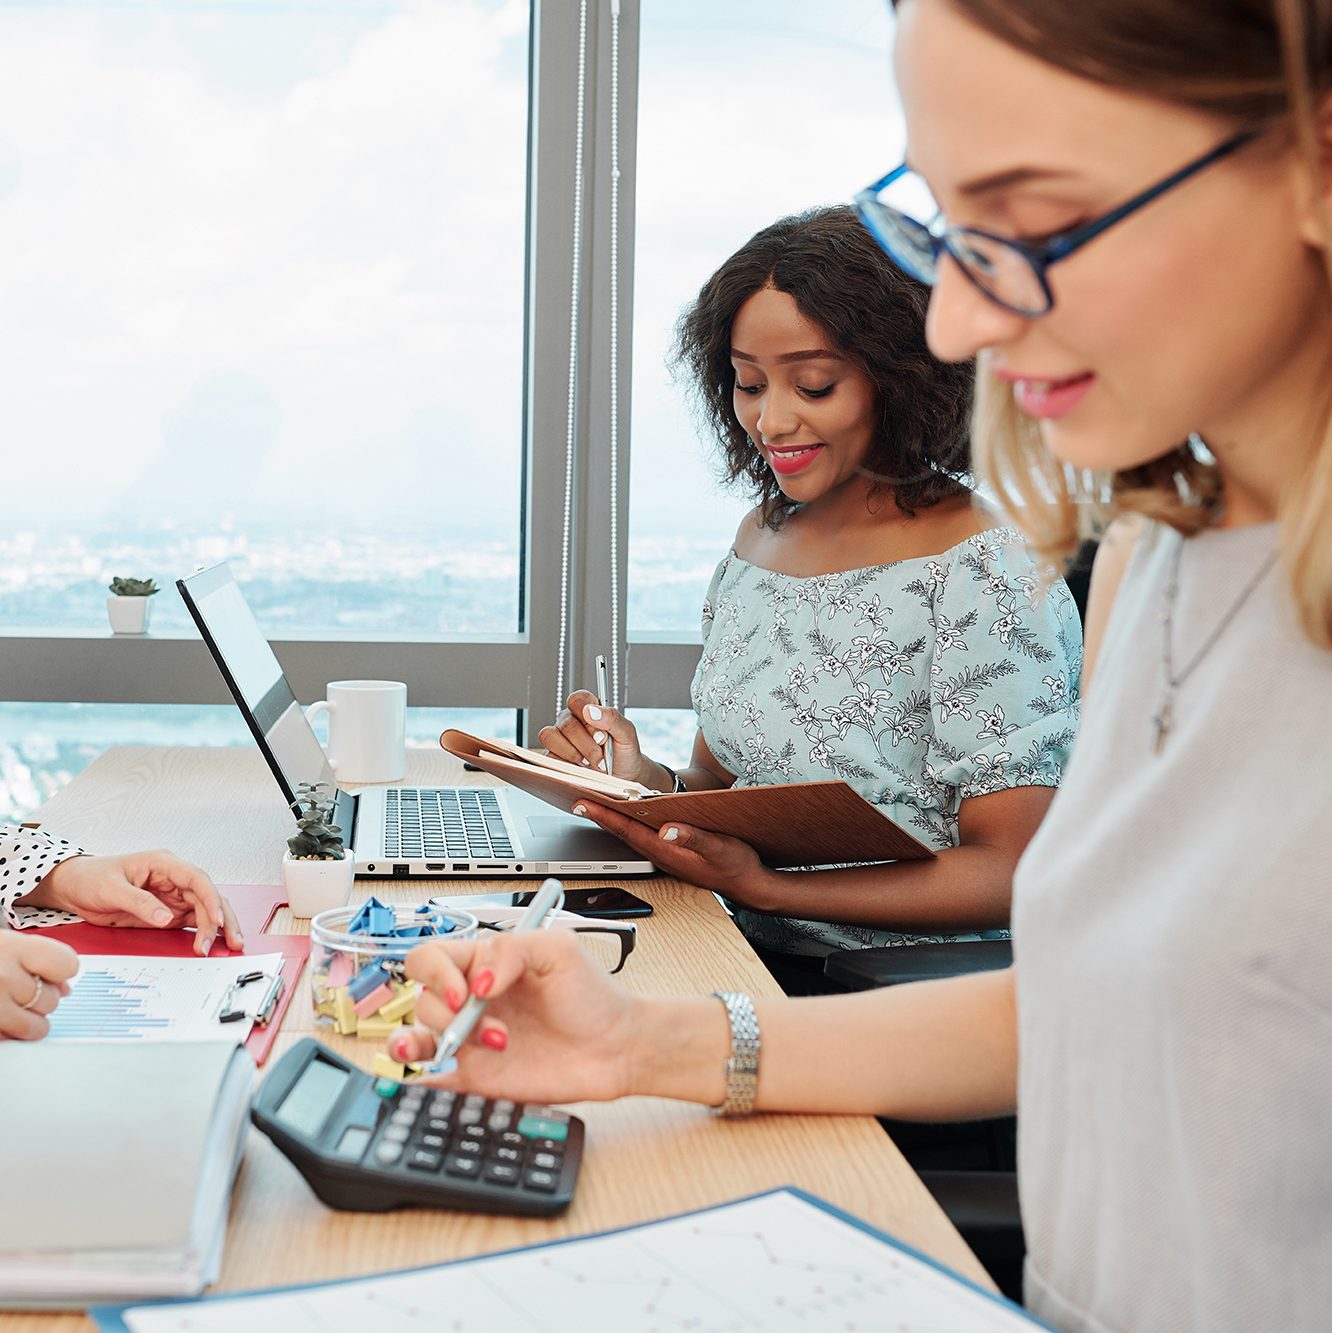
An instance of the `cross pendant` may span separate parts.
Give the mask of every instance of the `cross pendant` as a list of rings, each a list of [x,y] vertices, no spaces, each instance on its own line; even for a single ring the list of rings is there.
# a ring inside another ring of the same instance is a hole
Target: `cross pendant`
[[[1155,729],[1154,752],[1157,756],[1162,753],[1166,736],[1170,728],[1172,717],[1172,705],[1171,700],[1168,695],[1154,718]]]

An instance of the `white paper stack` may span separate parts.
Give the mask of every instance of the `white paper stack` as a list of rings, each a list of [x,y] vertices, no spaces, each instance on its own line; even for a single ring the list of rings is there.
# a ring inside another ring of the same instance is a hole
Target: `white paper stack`
[[[218,1277],[231,1190],[244,1141],[255,1069],[247,1052],[230,1040],[195,1043],[7,1042],[0,1044],[0,1127],[5,1162],[0,1210],[0,1308],[78,1308],[97,1303],[197,1294]]]

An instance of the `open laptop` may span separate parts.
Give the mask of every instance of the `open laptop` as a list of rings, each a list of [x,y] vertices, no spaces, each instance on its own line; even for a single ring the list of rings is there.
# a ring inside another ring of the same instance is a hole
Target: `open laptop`
[[[632,875],[652,873],[654,866],[625,844],[594,825],[553,808],[515,788],[468,787],[425,788],[386,786],[366,788],[354,795],[338,791],[334,822],[348,833],[346,840],[355,853],[356,875],[387,878],[458,876]],[[222,563],[176,582],[179,591],[290,807],[300,782],[322,782],[338,790],[326,756],[228,566]]]

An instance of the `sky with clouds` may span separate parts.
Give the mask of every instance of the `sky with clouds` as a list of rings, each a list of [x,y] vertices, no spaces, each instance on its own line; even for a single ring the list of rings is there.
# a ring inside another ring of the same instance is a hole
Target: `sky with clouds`
[[[55,0],[0,5],[0,419],[9,488],[38,492],[58,480],[62,521],[93,521],[124,505],[245,506],[264,496],[299,511],[346,506],[363,516],[408,518],[462,502],[472,517],[512,524],[519,460],[528,8],[522,0]],[[639,115],[632,514],[641,531],[671,530],[686,495],[690,525],[728,539],[740,507],[713,494],[703,450],[662,362],[672,323],[711,269],[753,231],[787,211],[844,199],[900,156],[901,131],[890,88],[888,7],[880,0],[843,0],[819,7],[791,0],[643,0]]]

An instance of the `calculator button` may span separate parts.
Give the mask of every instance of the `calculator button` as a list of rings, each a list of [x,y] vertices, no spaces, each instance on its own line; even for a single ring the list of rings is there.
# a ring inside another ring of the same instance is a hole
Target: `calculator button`
[[[400,1099],[400,1106],[414,1111],[420,1107],[425,1100],[426,1092],[424,1088],[414,1087],[407,1090]]]
[[[518,1124],[517,1129],[519,1133],[530,1139],[548,1139],[561,1142],[568,1137],[568,1121],[547,1117],[525,1114]]]
[[[410,1128],[404,1125],[391,1123],[385,1127],[382,1137],[383,1141],[398,1144],[405,1144],[410,1136]]]
[[[386,1098],[392,1097],[398,1092],[400,1085],[396,1080],[380,1077],[375,1080],[374,1089],[377,1095]]]
[[[529,1169],[523,1177],[523,1186],[527,1189],[540,1192],[554,1192],[558,1186],[558,1176],[550,1171],[539,1169]]]
[[[464,1106],[457,1116],[457,1123],[466,1126],[477,1125],[481,1122],[483,1115],[483,1108]]]
[[[487,1122],[487,1128],[492,1133],[500,1133],[508,1130],[512,1122],[512,1118],[510,1114],[493,1113]]]
[[[492,1183],[504,1185],[516,1185],[519,1178],[519,1168],[509,1163],[495,1162],[488,1165],[485,1170],[484,1179]]]
[[[527,1145],[528,1141],[524,1136],[514,1131],[508,1131],[498,1135],[498,1142],[503,1145],[510,1147],[521,1148]]]
[[[529,1150],[535,1152],[539,1151],[562,1155],[566,1146],[564,1142],[549,1138],[528,1140]]]
[[[411,1111],[397,1110],[390,1116],[389,1121],[390,1125],[404,1126],[409,1128],[415,1121],[415,1116]]]
[[[513,1163],[520,1163],[522,1154],[519,1149],[501,1146],[495,1149],[492,1154],[492,1160]]]
[[[475,1109],[479,1111],[484,1110],[486,1100],[485,1097],[479,1094],[469,1094],[464,1097],[463,1105],[465,1109]]]
[[[567,1125],[570,1120],[569,1116],[548,1106],[537,1104],[526,1104],[523,1108],[523,1115],[549,1120]]]
[[[443,1117],[432,1115],[425,1121],[425,1127],[429,1132],[443,1134],[449,1134],[451,1127],[451,1122],[447,1117]]]
[[[417,1148],[409,1152],[406,1159],[407,1166],[414,1169],[428,1171],[438,1171],[443,1161],[443,1156],[440,1151],[428,1148]]]
[[[400,1159],[403,1151],[402,1145],[391,1141],[381,1140],[375,1150],[375,1158],[380,1164],[390,1165]]]
[[[445,1160],[444,1167],[447,1174],[475,1178],[479,1176],[482,1164],[478,1158],[455,1155],[450,1156]]]
[[[561,1165],[561,1158],[553,1153],[545,1152],[535,1152],[530,1160],[530,1165],[535,1168],[558,1171]]]
[[[482,1141],[486,1140],[489,1136],[484,1127],[474,1124],[470,1124],[462,1127],[459,1131],[458,1135],[459,1139],[468,1139]]]
[[[426,1133],[420,1136],[418,1140],[421,1147],[433,1149],[442,1149],[445,1144],[445,1137],[438,1134]]]
[[[513,1101],[506,1099],[496,1099],[493,1103],[493,1111],[497,1114],[506,1114],[511,1116],[516,1108]]]
[[[484,1155],[485,1147],[483,1142],[469,1139],[465,1139],[457,1142],[454,1146],[454,1152],[460,1155],[479,1157]]]

